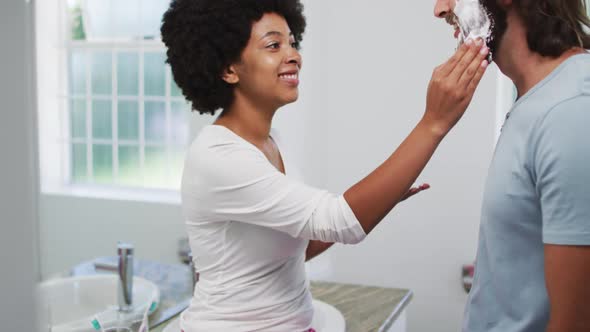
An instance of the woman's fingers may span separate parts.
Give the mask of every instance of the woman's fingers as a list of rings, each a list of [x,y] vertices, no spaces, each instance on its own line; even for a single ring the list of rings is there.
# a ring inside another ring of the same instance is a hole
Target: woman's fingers
[[[484,59],[480,64],[477,69],[476,73],[469,83],[468,87],[467,88],[468,93],[472,96],[485,72],[488,65],[488,63],[487,59]]]
[[[486,47],[482,53],[481,51],[483,43],[482,39],[477,41],[473,41],[468,45],[463,45],[449,61],[435,69],[430,82],[427,93],[426,110],[424,117],[425,122],[438,132],[445,134],[454,126],[464,113],[473,95],[473,93],[483,74],[482,69],[485,71],[485,67],[482,68],[482,62],[488,49]],[[471,90],[467,89],[471,86]]]
[[[430,188],[430,185],[427,183],[423,183],[425,184],[421,184],[418,188],[421,190],[426,190]]]
[[[484,45],[472,60],[461,76],[458,83],[458,89],[467,89],[469,85],[481,67],[484,60],[487,64],[486,56],[487,57],[489,51],[486,45]]]
[[[408,190],[408,191],[400,201],[403,201],[411,197],[424,190],[426,190],[430,188],[430,185],[428,184],[423,184],[418,187],[413,187]]]
[[[472,63],[478,56],[480,53],[480,49],[482,48],[483,42],[481,39],[479,39],[473,43],[469,46],[469,50],[465,53],[453,70],[449,75],[450,82],[458,83],[460,79]],[[472,77],[473,75],[476,73],[472,73]]]
[[[452,57],[445,63],[438,67],[439,73],[442,77],[446,77],[451,73],[459,62],[463,57],[470,49],[471,44],[473,40],[470,40],[466,43],[462,44]]]

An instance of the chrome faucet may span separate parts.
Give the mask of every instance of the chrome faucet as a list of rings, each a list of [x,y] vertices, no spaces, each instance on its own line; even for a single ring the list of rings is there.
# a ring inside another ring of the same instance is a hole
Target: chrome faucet
[[[134,248],[131,244],[119,242],[117,246],[118,260],[117,265],[100,263],[96,262],[94,265],[96,270],[104,270],[116,272],[118,273],[118,301],[119,311],[124,312],[128,312],[132,310],[133,304],[133,273],[134,275],[133,266],[133,256]]]
[[[118,271],[119,279],[118,294],[119,310],[125,312],[131,311],[133,303],[133,265],[133,256],[134,248],[131,244],[119,243],[118,246]]]

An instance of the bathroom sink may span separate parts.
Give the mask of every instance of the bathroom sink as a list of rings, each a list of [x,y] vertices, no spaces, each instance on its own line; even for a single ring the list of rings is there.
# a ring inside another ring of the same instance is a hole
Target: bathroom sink
[[[345,332],[346,328],[345,320],[340,311],[331,305],[321,301],[313,299],[314,313],[314,317],[312,322],[312,326],[316,332]],[[168,324],[162,332],[180,332],[179,318],[176,318]]]
[[[39,287],[39,310],[45,322],[51,327],[50,332],[94,332],[98,330],[95,319],[99,321],[100,325],[104,328],[116,326],[122,322],[136,322],[141,319],[146,309],[151,315],[156,309],[160,299],[160,292],[157,286],[150,281],[139,277],[133,277],[133,309],[127,313],[119,313],[118,308],[118,275],[96,275],[94,276],[81,276],[52,280],[41,283]]]
[[[321,301],[317,300],[313,300],[314,312],[314,317],[312,323],[312,327],[318,332],[345,332],[346,328],[345,320],[343,316],[340,311],[331,305]]]

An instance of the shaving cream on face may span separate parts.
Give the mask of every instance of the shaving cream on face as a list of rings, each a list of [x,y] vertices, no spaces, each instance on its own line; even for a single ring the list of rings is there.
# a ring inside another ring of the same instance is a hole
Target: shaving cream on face
[[[480,0],[456,0],[454,11],[456,22],[460,30],[459,43],[461,44],[470,39],[476,40],[474,39],[481,38],[487,42],[491,36],[491,32],[492,24],[489,15],[480,2]]]

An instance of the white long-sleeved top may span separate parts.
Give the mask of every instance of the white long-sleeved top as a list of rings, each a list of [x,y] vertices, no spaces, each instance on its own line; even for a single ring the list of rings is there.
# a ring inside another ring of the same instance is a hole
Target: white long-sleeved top
[[[259,331],[303,331],[311,327],[313,309],[304,264],[308,240],[354,244],[364,239],[366,235],[357,219],[342,195],[337,195],[305,185],[281,143],[280,136],[273,130],[271,136],[279,148],[285,168],[285,175],[276,169],[258,148],[223,126],[209,125],[202,130],[188,151],[182,181],[182,204],[189,241],[196,268],[200,275],[191,304],[181,317],[181,327],[186,332],[206,331],[210,332]]]

